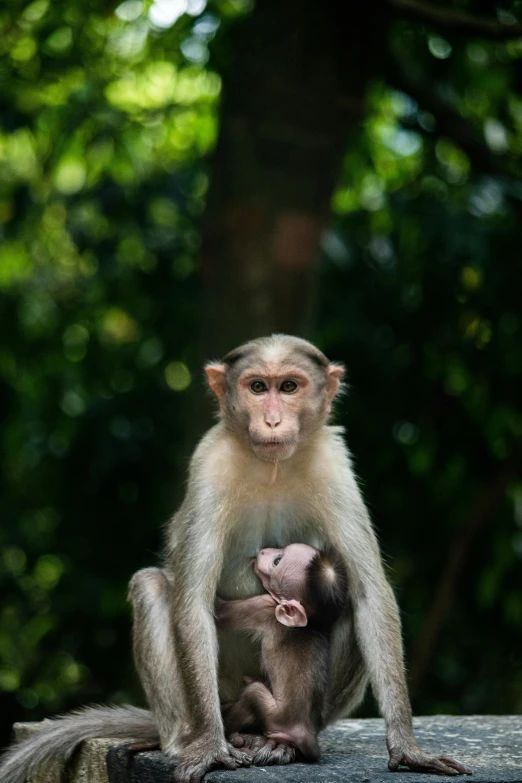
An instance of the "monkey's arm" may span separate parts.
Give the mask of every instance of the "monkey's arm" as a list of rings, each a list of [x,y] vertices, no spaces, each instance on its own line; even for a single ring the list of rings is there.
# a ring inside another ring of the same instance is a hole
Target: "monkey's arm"
[[[333,541],[346,558],[351,580],[351,596],[354,608],[356,634],[376,698],[385,721],[390,770],[395,771],[401,765],[409,766],[412,770],[452,775],[471,773],[465,766],[444,756],[433,756],[423,751],[416,742],[413,731],[412,715],[405,675],[400,618],[396,599],[385,574],[379,549],[363,500],[350,468],[344,475],[343,487],[339,489],[334,508],[344,508],[347,516],[343,519],[336,515],[337,533]]]
[[[217,598],[215,603],[216,621],[218,628],[222,630],[265,630],[270,622],[276,622],[274,613],[276,605],[276,601],[270,594],[266,593],[241,600],[224,600]]]
[[[220,708],[217,677],[218,655],[217,637],[213,613],[213,607],[217,583],[223,560],[223,541],[219,534],[225,525],[218,517],[216,498],[200,497],[197,487],[189,486],[190,505],[184,504],[174,521],[181,531],[176,548],[172,554],[170,567],[175,574],[176,596],[170,607],[175,646],[186,707],[185,724],[179,738],[180,750],[180,762],[173,775],[178,783],[198,783],[209,770],[221,767],[232,769],[251,763],[248,754],[233,748],[225,739]]]

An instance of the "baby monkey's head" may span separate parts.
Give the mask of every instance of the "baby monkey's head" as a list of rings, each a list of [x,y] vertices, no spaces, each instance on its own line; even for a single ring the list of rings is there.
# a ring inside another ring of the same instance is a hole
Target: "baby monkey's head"
[[[261,580],[265,588],[276,601],[275,615],[278,621],[290,627],[301,627],[305,626],[329,633],[347,603],[348,578],[346,567],[342,558],[336,550],[330,547],[319,550],[305,544],[295,543],[280,549],[263,549],[258,553],[254,570]]]

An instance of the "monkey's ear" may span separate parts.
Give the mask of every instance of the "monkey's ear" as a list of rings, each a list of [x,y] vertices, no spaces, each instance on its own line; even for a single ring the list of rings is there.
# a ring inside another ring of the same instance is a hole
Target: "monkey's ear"
[[[327,393],[330,403],[339,391],[341,385],[341,381],[345,371],[343,366],[339,364],[329,364],[327,371]]]
[[[306,611],[300,601],[299,601],[293,599],[288,601],[282,601],[278,603],[275,609],[275,618],[282,624],[289,627],[302,627],[306,626],[308,621]]]
[[[205,366],[205,370],[210,388],[218,398],[220,402],[225,392],[225,375],[226,369],[223,364],[213,364]]]

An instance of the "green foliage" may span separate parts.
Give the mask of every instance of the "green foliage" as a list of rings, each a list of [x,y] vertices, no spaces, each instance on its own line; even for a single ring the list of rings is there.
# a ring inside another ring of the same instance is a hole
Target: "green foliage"
[[[456,37],[449,42],[416,24],[398,22],[390,29],[390,46],[401,73],[414,72],[411,94],[404,92],[409,80],[401,77],[375,83],[368,94],[365,130],[346,156],[343,176],[331,203],[336,217],[324,244],[322,340],[330,355],[346,360],[352,390],[341,412],[385,549],[391,556],[391,573],[397,587],[411,660],[415,663],[416,640],[459,531],[469,525],[474,532],[466,543],[460,576],[450,600],[442,631],[415,701],[417,711],[520,712],[522,692],[517,651],[522,635],[520,486],[515,480],[521,465],[512,461],[522,444],[521,263],[519,233],[522,203],[520,151],[521,131],[517,73],[522,55],[521,42],[491,43]],[[452,138],[440,132],[441,126],[452,128]],[[496,496],[496,483],[505,479],[504,484]]]
[[[130,685],[129,627],[125,593],[129,573],[159,550],[159,528],[173,508],[172,479],[184,471],[184,454],[180,447],[186,394],[193,381],[187,367],[194,333],[195,259],[200,237],[193,223],[202,212],[208,181],[201,160],[215,142],[220,78],[204,65],[219,18],[195,0],[174,26],[165,4],[147,7],[138,0],[127,0],[115,9],[102,3],[75,3],[66,7],[40,0],[4,7],[0,17],[0,92],[4,111],[0,128],[0,288],[3,300],[0,348],[0,396],[5,416],[1,437],[3,489],[0,501],[0,579],[3,599],[0,614],[0,686],[17,715],[40,715],[86,699],[121,699]],[[4,708],[5,731],[14,715]]]
[[[0,13],[0,227],[0,324],[0,397],[4,418],[0,436],[3,483],[0,499],[0,683],[4,732],[14,718],[37,717],[87,701],[136,699],[130,656],[126,584],[132,571],[155,560],[160,548],[160,530],[183,490],[188,397],[200,382],[195,363],[200,294],[197,259],[208,178],[206,157],[215,144],[221,80],[213,65],[231,58],[225,30],[252,7],[240,1],[170,3],[127,0],[117,7],[79,0],[67,4],[38,0],[6,4]],[[320,311],[316,336],[329,355],[347,363],[352,391],[339,408],[398,591],[408,646],[412,648],[454,536],[489,494],[522,439],[520,248],[522,101],[519,91],[520,41],[492,42],[441,34],[415,22],[396,21],[389,26],[388,70],[368,89],[364,126],[350,144],[332,203],[333,221],[323,240]],[[510,477],[480,530],[470,541],[461,579],[415,708],[425,711],[521,711],[522,685],[516,653],[522,636],[522,484]]]

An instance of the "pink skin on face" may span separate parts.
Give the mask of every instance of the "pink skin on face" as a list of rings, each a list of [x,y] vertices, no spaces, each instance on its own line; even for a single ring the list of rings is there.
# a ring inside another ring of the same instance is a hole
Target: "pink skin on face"
[[[241,375],[239,381],[240,394],[244,404],[250,414],[250,436],[254,450],[258,457],[271,461],[277,461],[289,458],[293,453],[297,444],[299,433],[299,412],[308,393],[311,381],[298,367],[290,368],[283,374],[275,372],[276,368],[267,367],[264,372],[256,374],[248,371]]]
[[[260,579],[264,587],[276,600],[287,599],[301,599],[304,593],[305,571],[307,566],[316,554],[317,550],[305,544],[295,543],[281,549],[269,548],[262,549],[258,554],[254,568],[255,572]]]
[[[343,372],[342,367],[330,364],[326,369],[326,390],[322,389],[319,369],[315,373],[315,383],[311,374],[300,364],[296,364],[290,359],[281,358],[268,360],[258,359],[252,366],[241,373],[237,381],[237,406],[242,418],[242,427],[246,425],[249,446],[259,459],[274,463],[289,459],[295,452],[300,441],[326,421],[334,398],[338,390]],[[226,368],[224,364],[216,364],[205,367],[210,386],[218,398],[223,412],[230,417],[227,407],[227,397]]]

